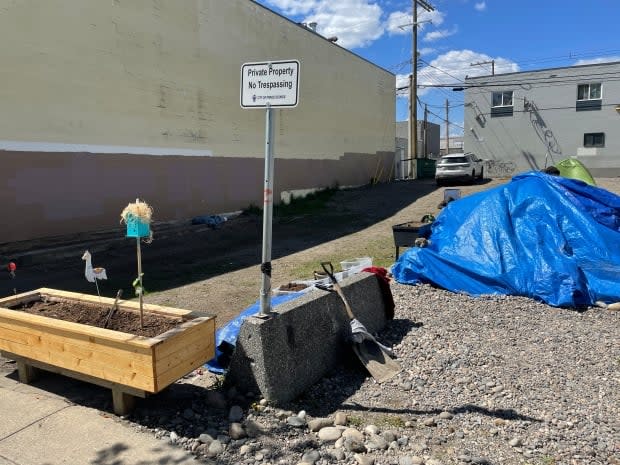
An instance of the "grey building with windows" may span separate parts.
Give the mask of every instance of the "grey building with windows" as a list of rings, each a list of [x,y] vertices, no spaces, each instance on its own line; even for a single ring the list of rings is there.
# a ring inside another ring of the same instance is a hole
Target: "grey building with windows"
[[[603,63],[478,77],[466,78],[464,122],[464,150],[473,152],[486,161],[485,173],[491,177],[511,176],[523,171],[542,169],[567,158],[577,158],[596,176],[620,176],[620,62]]]

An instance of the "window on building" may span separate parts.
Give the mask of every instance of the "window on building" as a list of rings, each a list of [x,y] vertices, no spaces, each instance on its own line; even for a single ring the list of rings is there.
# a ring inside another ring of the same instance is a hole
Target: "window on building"
[[[502,92],[493,92],[492,97],[493,107],[500,107],[513,106],[513,91],[504,91]]]
[[[602,83],[589,83],[587,84],[579,84],[577,87],[577,95],[576,110],[579,111],[600,110],[602,106]]]
[[[605,147],[605,133],[585,133],[584,136],[583,147]]]
[[[513,116],[513,91],[502,91],[500,92],[492,92],[492,98],[491,117],[504,116]]]
[[[578,85],[577,92],[577,100],[594,100],[601,99],[601,83],[593,83],[589,84],[582,84]]]

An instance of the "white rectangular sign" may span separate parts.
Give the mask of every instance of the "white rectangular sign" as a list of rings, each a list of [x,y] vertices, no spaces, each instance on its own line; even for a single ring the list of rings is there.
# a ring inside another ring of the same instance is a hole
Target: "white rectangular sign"
[[[299,61],[295,60],[276,61],[257,63],[246,63],[241,66],[241,108],[264,108],[268,106],[273,107],[294,107],[298,105],[299,89]]]

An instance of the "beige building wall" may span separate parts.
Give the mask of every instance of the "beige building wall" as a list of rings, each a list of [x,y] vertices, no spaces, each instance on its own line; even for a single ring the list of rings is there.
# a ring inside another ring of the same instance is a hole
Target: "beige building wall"
[[[265,124],[265,110],[240,108],[239,100],[240,67],[244,62],[291,59],[301,61],[299,107],[275,111],[276,192],[326,186],[337,182],[341,185],[362,184],[381,171],[386,177],[392,166],[394,146],[395,76],[249,0],[57,0],[46,2],[6,2],[0,13],[0,117],[1,209],[21,212],[15,224],[0,230],[0,242],[115,226],[120,209],[139,195],[155,207],[159,221],[241,208],[261,201]]]

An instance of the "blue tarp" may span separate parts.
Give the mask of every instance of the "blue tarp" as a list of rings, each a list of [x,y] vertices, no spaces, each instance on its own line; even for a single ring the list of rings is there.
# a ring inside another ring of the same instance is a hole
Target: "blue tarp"
[[[241,326],[244,320],[250,316],[258,314],[260,310],[260,299],[244,310],[236,317],[224,326],[216,331],[215,340],[216,350],[216,354],[214,358],[206,363],[205,366],[209,371],[219,374],[223,374],[228,367],[229,359],[235,346]],[[271,297],[271,308],[302,296],[304,292],[299,292],[292,292],[288,294]]]
[[[392,271],[397,282],[408,284],[429,283],[454,292],[463,292],[471,295],[498,294],[527,296],[554,306],[563,307],[574,307],[592,304],[596,301],[611,302],[620,301],[620,197],[599,187],[591,186],[579,181],[532,171],[516,176],[507,184],[451,202],[447,205],[432,225],[429,248],[409,248],[393,266]]]

